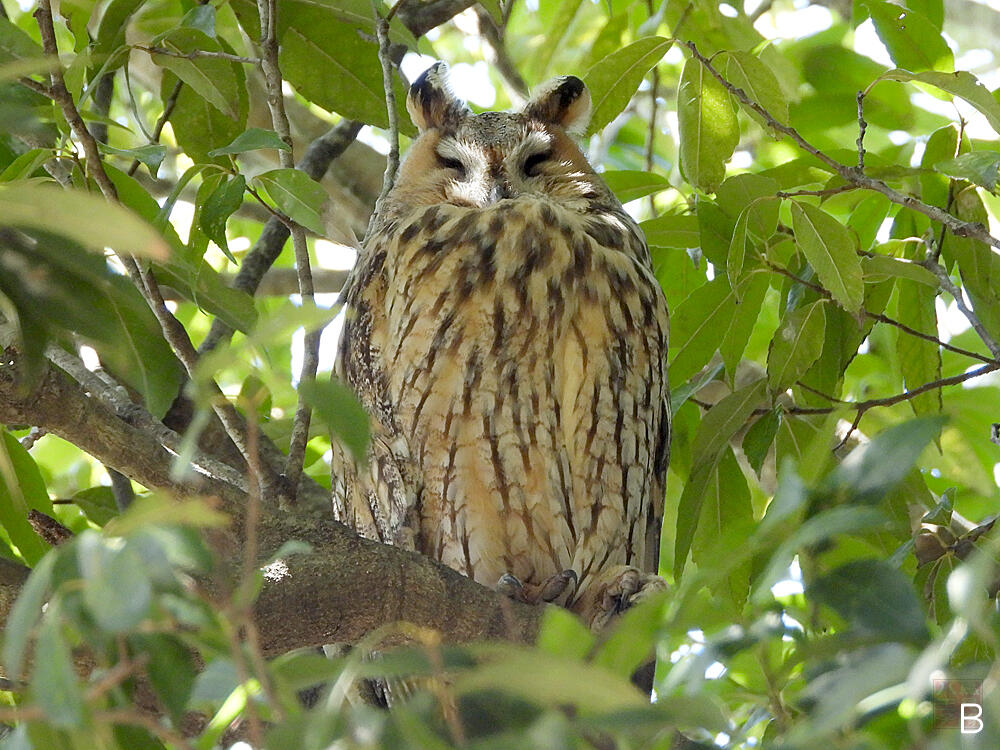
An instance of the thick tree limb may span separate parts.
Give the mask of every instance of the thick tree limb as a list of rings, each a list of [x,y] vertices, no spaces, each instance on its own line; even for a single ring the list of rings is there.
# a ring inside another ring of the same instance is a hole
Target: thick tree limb
[[[421,555],[359,538],[354,532],[334,521],[328,507],[297,505],[290,510],[266,509],[259,522],[258,560],[268,560],[289,538],[311,543],[312,554],[296,555],[272,566],[254,613],[264,653],[273,654],[294,648],[337,642],[354,642],[387,623],[403,620],[440,631],[447,642],[500,638],[529,643],[534,637],[543,611],[510,600]],[[72,443],[141,484],[183,496],[210,495],[218,496],[222,509],[234,518],[234,532],[225,538],[232,579],[238,577],[243,543],[241,525],[248,502],[245,491],[205,470],[180,481],[169,473],[176,454],[165,447],[154,422],[132,425],[98,399],[87,396],[78,383],[53,366],[30,392],[16,380],[14,365],[0,366],[0,424],[34,424]],[[5,619],[26,575],[26,569],[0,560],[0,622]],[[6,352],[5,361],[10,362],[13,354]]]

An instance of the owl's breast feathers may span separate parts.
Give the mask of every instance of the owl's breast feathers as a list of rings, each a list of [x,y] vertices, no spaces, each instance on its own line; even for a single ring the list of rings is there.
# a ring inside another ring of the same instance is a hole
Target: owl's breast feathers
[[[375,456],[360,478],[347,469],[340,515],[364,533],[391,542],[407,530],[415,547],[490,586],[506,571],[526,582],[538,582],[568,567],[580,574],[579,594],[587,587],[589,574],[622,563],[655,573],[669,438],[667,383],[667,310],[640,233],[621,208],[577,213],[536,195],[477,209],[448,205],[423,206],[390,222],[369,243],[344,293],[348,314],[337,370],[357,390],[376,421]]]

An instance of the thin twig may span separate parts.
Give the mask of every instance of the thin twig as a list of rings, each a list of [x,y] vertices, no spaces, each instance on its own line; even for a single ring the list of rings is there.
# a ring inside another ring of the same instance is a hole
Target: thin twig
[[[141,267],[134,257],[124,254],[120,258],[130,278],[143,295],[160,324],[163,334],[190,377],[194,377],[197,360],[197,354],[184,327],[167,308],[152,272]],[[65,84],[61,67],[55,65],[50,73],[52,96],[60,107],[76,138],[83,147],[87,162],[87,169],[108,201],[120,203],[116,189],[104,168],[97,142],[85,124]],[[246,441],[240,417],[212,379],[208,383],[213,408],[224,425],[228,435],[246,460]],[[46,55],[58,60],[58,51],[53,22],[50,0],[40,0],[35,14]]]
[[[281,167],[288,169],[294,168],[293,143],[284,103],[276,33],[277,4],[275,0],[257,0],[261,21],[261,33],[260,44],[262,52],[261,64],[267,89],[267,98],[274,130],[289,148],[279,152]],[[311,419],[311,409],[303,394],[300,392],[292,427],[289,449],[283,472],[283,485],[280,489],[279,501],[285,504],[294,503],[302,472]],[[290,227],[300,295],[304,306],[315,306],[315,297],[308,249],[303,228],[297,224]],[[300,383],[314,379],[318,368],[321,331],[312,330],[305,333],[303,360],[299,376]]]
[[[912,328],[901,322],[880,313],[876,313],[863,309],[862,314],[871,319],[897,328],[908,334],[935,344],[944,349],[982,362],[991,364],[997,361],[978,353],[958,347],[925,333]],[[832,299],[830,292],[821,286],[806,280],[802,279],[786,268],[766,260],[766,265],[772,270],[808,288],[827,299]]]
[[[946,271],[933,257],[933,245],[928,247],[927,257],[921,264],[935,275],[941,285],[953,298],[958,308],[966,318],[981,339],[993,355],[994,359],[1000,360],[1000,345],[986,329],[974,311],[965,304],[963,292],[953,282]]]
[[[151,143],[158,143],[162,134],[163,129],[172,114],[177,103],[180,92],[183,87],[183,82],[179,78],[164,104],[164,108],[154,127],[152,134]],[[137,159],[133,161],[128,171],[129,176],[133,176],[142,163]]]
[[[366,236],[371,233],[381,212],[382,205],[394,184],[399,165],[399,138],[398,119],[392,74],[392,63],[389,44],[389,21],[405,0],[399,0],[384,19],[377,11],[377,6],[373,0],[373,7],[376,12],[376,29],[379,46],[378,54],[382,69],[384,90],[389,127],[388,132],[389,147],[381,192],[376,201]]]
[[[49,87],[26,76],[18,77],[18,82],[22,85],[38,93],[47,98],[54,99],[54,95]]]
[[[238,63],[254,65],[261,65],[261,59],[236,55],[220,51],[204,50],[194,50],[190,52],[184,52],[156,46],[148,46],[136,44],[131,48],[146,52],[151,55],[157,54],[191,60],[202,58],[208,58],[221,59]]]
[[[807,189],[792,191],[779,191],[774,195],[779,198],[792,198],[804,196],[808,196],[827,197],[859,189],[858,186],[851,184],[844,184],[836,187],[812,190]]]
[[[857,139],[858,164],[857,168],[859,172],[863,172],[865,167],[865,155],[864,138],[868,124],[864,118],[863,111],[863,105],[865,94],[863,91],[858,91],[856,96],[857,106],[857,116],[859,129],[859,133]]]
[[[503,80],[514,94],[515,104],[520,104],[515,98],[527,99],[529,88],[510,56],[504,41],[504,30],[498,26],[490,14],[479,4],[476,9],[480,34],[487,43],[492,55],[491,65],[500,75]]]
[[[977,222],[964,221],[937,207],[929,205],[912,196],[897,191],[881,180],[866,176],[853,167],[842,164],[808,142],[796,129],[777,120],[764,108],[750,97],[740,88],[731,83],[712,65],[711,61],[699,52],[694,41],[676,40],[689,49],[694,57],[722,84],[731,95],[764,118],[768,125],[790,137],[798,146],[828,166],[845,180],[862,188],[881,193],[892,202],[919,212],[945,225],[957,236],[975,239],[1000,249],[1000,240],[989,233],[983,225]]]

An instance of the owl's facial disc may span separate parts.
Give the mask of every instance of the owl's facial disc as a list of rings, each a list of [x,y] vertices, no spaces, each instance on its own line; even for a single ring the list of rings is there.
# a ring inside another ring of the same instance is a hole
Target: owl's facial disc
[[[438,168],[446,172],[445,191],[449,199],[458,204],[481,207],[524,194],[546,193],[544,179],[551,170],[557,167],[552,135],[546,131],[532,128],[523,118],[507,115],[507,122],[490,124],[504,126],[491,128],[491,137],[483,139],[481,130],[472,129],[473,137],[466,136],[461,128],[457,132],[440,137],[434,152]]]

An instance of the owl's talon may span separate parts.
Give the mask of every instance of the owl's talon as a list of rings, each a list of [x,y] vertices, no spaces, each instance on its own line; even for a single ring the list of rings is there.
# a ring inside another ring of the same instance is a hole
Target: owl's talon
[[[514,576],[509,573],[504,573],[498,580],[496,587],[497,591],[514,600],[519,601],[526,601],[523,584]]]
[[[659,575],[647,574],[632,566],[620,566],[611,570],[589,591],[584,594],[574,609],[590,622],[591,629],[596,632],[603,630],[615,617],[651,594],[667,589],[667,584]]]
[[[566,569],[546,579],[538,584],[525,584],[510,573],[506,573],[500,577],[496,586],[497,590],[512,599],[529,604],[546,603],[553,602],[569,590],[575,589],[578,578],[577,573],[571,569]]]
[[[544,581],[540,584],[536,600],[544,602],[552,602],[562,595],[572,583],[574,589],[578,581],[578,577],[575,571],[571,569],[566,569]]]

